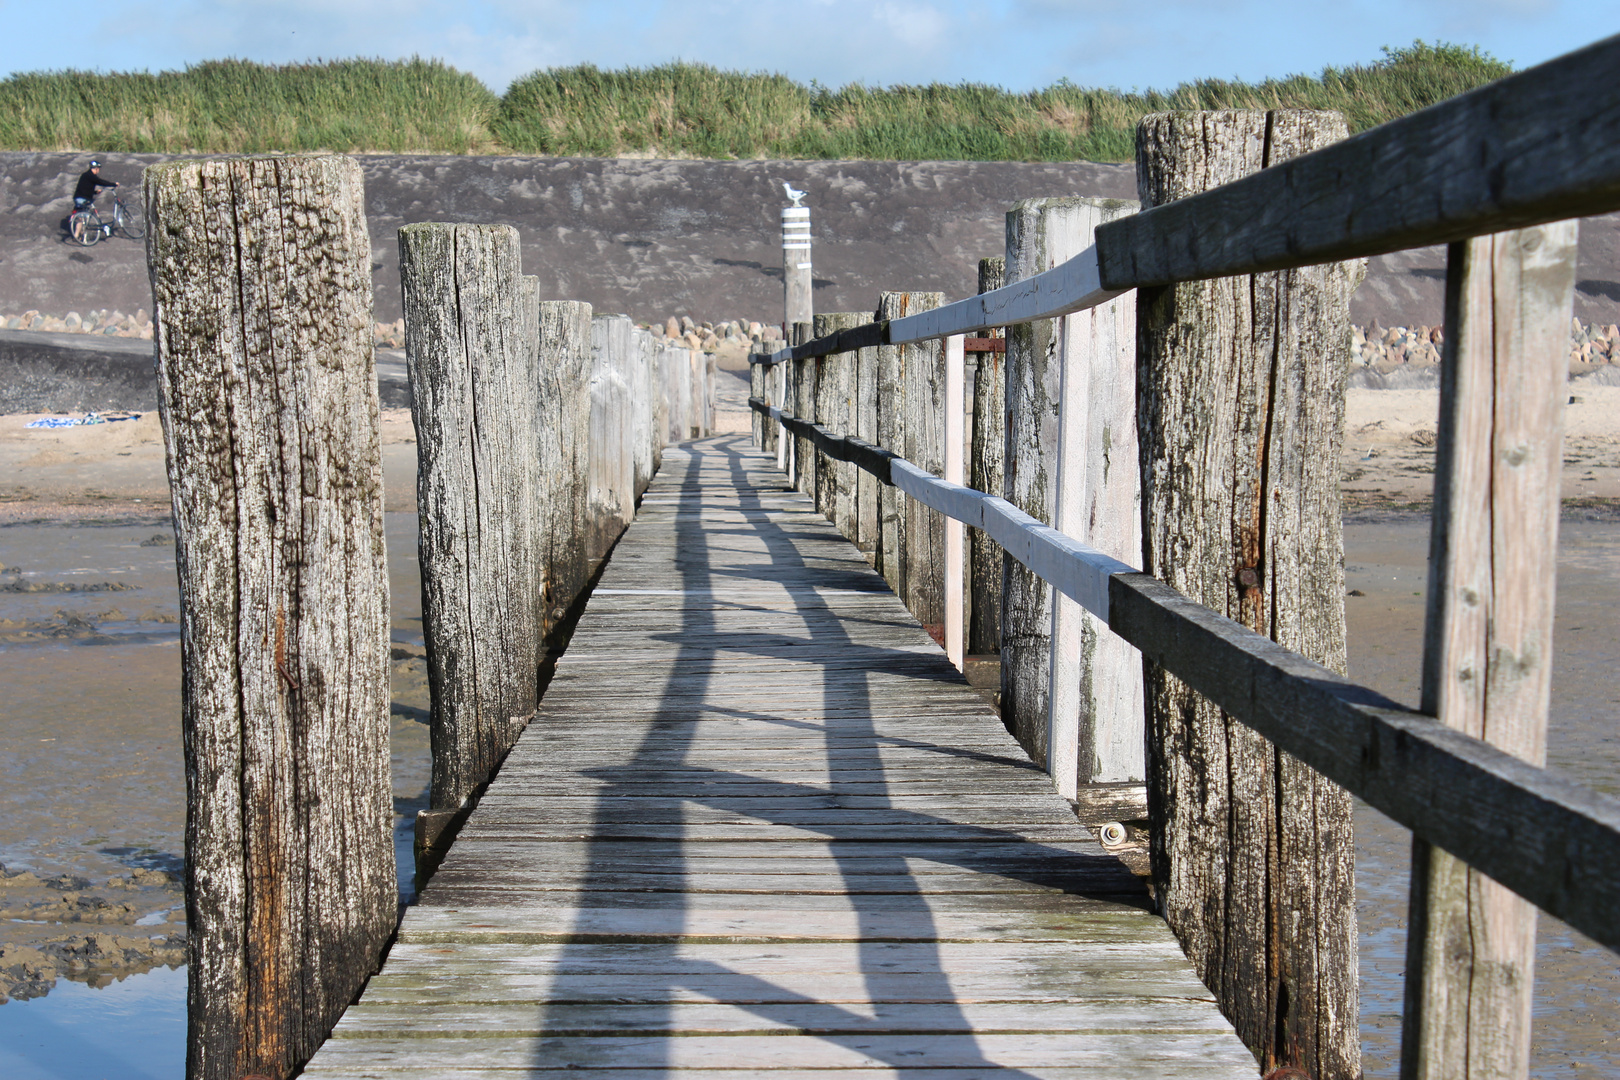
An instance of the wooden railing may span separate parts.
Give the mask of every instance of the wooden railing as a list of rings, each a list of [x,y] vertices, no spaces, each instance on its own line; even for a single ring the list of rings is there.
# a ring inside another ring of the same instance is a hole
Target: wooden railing
[[[1620,36],[1388,124],[1209,190],[1098,225],[1091,246],[1049,270],[933,310],[849,327],[758,357],[752,407],[774,427],[780,461],[791,465],[796,444],[857,468],[954,521],[982,530],[1025,566],[1161,667],[1280,748],[1412,830],[1415,840],[1402,1076],[1524,1076],[1527,1065],[1534,916],[1472,879],[1470,867],[1612,949],[1620,949],[1620,802],[1542,768],[1566,349],[1548,346],[1549,335],[1567,334],[1573,285],[1574,225],[1533,227],[1620,208]],[[783,411],[798,363],[861,350],[943,339],[948,408],[960,419],[961,335],[1087,311],[1134,289],[1309,266],[1441,242],[1451,244],[1422,710],[1406,709],[1024,512],[1000,496],[962,486],[959,457],[942,478],[881,446]],[[1066,766],[1058,750],[1075,732],[1048,733],[1048,766],[1062,791]],[[947,611],[946,648],[960,662],[962,633]],[[961,579],[960,559],[946,565],[946,581]],[[1289,1064],[1280,1051],[1263,1064]]]

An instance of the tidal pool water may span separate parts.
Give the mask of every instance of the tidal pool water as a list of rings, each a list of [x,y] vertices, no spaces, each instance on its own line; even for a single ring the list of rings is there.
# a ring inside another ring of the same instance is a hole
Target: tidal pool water
[[[0,1007],[0,1075],[9,1080],[176,1080],[184,1076],[186,1049],[186,969],[159,968],[131,976],[100,989],[65,980],[59,981],[46,997],[25,1001],[12,1001]]]

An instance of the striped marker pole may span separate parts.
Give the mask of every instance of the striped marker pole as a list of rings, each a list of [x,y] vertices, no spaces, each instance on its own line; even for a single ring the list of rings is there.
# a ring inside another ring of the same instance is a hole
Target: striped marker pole
[[[810,322],[813,318],[810,208],[801,206],[784,207],[781,212],[782,224],[783,266],[785,309],[784,322],[788,333],[797,322]]]

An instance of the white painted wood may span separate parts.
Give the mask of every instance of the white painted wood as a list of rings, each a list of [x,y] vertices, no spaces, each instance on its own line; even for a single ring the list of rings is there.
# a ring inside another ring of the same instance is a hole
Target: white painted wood
[[[1137,458],[1135,382],[1135,296],[1130,293],[1056,321],[1056,350],[1060,363],[1053,527],[1123,561],[1136,559],[1141,551],[1140,474],[1133,466]],[[1143,686],[1140,653],[1065,595],[1053,602],[1047,742],[1051,772],[1060,794],[1073,800],[1081,783],[1141,781],[1145,778]],[[1089,244],[1097,226],[1135,212],[1137,204],[1115,200],[1074,199],[1048,206],[1045,236],[1047,254],[1061,258],[1061,243]]]
[[[964,341],[962,335],[952,335],[945,342],[944,441],[944,480],[961,486],[965,478],[964,414],[965,410],[965,364]],[[964,666],[964,613],[965,527],[960,519],[948,516],[945,526],[944,629],[947,655],[959,670]]]
[[[1065,315],[1101,305],[1124,291],[1103,289],[1099,279],[1097,249],[1094,244],[1051,269],[992,291],[974,296],[931,310],[889,322],[890,343],[921,341]]]
[[[1109,576],[1138,571],[1133,567],[1042,524],[1003,499],[939,479],[900,459],[891,463],[893,481],[904,493],[958,520],[984,530],[1017,560],[1104,621],[1109,615]]]

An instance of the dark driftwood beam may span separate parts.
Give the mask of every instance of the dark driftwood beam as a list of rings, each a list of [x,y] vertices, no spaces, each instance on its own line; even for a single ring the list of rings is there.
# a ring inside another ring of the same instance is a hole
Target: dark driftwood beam
[[[389,626],[377,388],[373,358],[370,261],[361,169],[352,159],[331,156],[195,161],[154,166],[146,173],[159,390],[173,500],[182,613],[182,713],[187,781],[188,1078],[234,1080],[249,1074],[289,1076],[315,1051],[374,969],[394,925],[397,904],[389,768]]]
[[[1502,230],[1608,212],[1620,207],[1620,101],[1612,90],[1616,71],[1620,71],[1620,35],[1218,188],[1098,229],[1098,256],[1103,286],[1121,289],[1312,265],[1459,240]]]
[[[1119,574],[1110,581],[1111,627],[1199,692],[1287,751],[1433,844],[1447,850],[1611,949],[1620,947],[1620,802],[1492,747],[1366,689],[1197,604],[1145,574]]]

